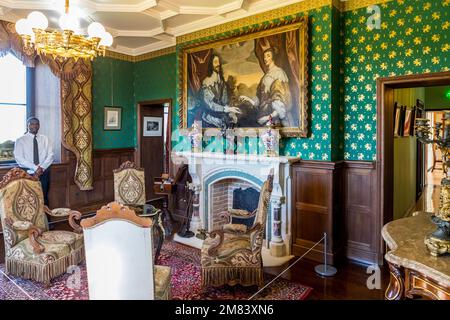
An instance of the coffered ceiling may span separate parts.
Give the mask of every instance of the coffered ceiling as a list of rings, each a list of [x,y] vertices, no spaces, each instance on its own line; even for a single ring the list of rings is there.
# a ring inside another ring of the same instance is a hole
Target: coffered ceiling
[[[72,0],[69,7],[80,16],[80,25],[84,33],[88,24],[93,21],[101,22],[114,38],[114,44],[111,50],[117,52],[135,56],[176,45],[176,37],[192,32],[281,7],[300,2],[304,0]],[[64,0],[0,0],[0,19],[14,22],[27,16],[29,12],[36,10],[42,11],[48,18],[50,23],[50,28],[58,28],[58,19],[64,9]]]

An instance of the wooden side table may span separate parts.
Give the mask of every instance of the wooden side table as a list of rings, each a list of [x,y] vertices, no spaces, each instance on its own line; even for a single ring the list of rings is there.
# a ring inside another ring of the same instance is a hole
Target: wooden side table
[[[173,194],[175,190],[175,183],[170,179],[168,174],[163,174],[163,177],[157,177],[154,179],[153,190],[155,194],[163,196],[163,200],[161,218],[164,229],[165,236],[171,236],[173,232],[173,228],[174,220],[171,213],[169,209],[168,200],[169,195]]]
[[[425,236],[434,231],[435,226],[430,219],[432,214],[423,212],[417,212],[411,217],[395,220],[385,225],[382,230],[382,236],[387,245],[390,250],[386,253],[385,258],[389,265],[390,271],[390,282],[385,294],[385,299],[390,300],[400,300],[406,298],[414,298],[415,295],[437,300],[450,300],[450,255],[446,255],[438,257],[433,257],[428,251],[424,243]]]

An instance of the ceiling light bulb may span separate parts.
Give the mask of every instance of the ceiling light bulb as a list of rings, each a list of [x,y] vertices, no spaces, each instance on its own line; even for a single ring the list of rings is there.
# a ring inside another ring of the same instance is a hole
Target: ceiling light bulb
[[[35,12],[31,12],[28,16],[27,19],[31,27],[34,28],[43,30],[47,29],[48,25],[48,21],[45,15],[42,13],[38,11],[33,11]]]
[[[64,14],[60,17],[59,22],[61,29],[65,30],[69,30],[75,32],[79,29],[79,23],[77,18],[73,15],[69,13],[70,14]]]
[[[21,19],[17,21],[15,25],[16,30],[19,35],[28,35],[30,36],[34,34],[30,24],[28,20],[26,19]]]
[[[112,45],[113,41],[113,37],[112,36],[109,32],[105,32],[102,36],[101,40],[99,44],[99,45],[108,47]]]
[[[101,24],[97,22],[92,22],[88,27],[88,34],[90,38],[96,37],[97,38],[101,38],[103,37],[105,33],[105,29],[102,24]]]

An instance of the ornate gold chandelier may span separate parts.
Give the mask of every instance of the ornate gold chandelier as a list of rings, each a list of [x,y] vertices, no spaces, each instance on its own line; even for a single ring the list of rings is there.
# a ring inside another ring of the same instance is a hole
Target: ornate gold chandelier
[[[45,15],[38,11],[31,12],[26,19],[21,19],[17,21],[15,27],[17,32],[21,37],[26,48],[34,47],[39,55],[43,54],[51,56],[55,59],[58,57],[80,59],[88,59],[92,60],[96,57],[105,55],[106,48],[112,45],[113,39],[112,35],[104,30],[106,29],[100,23],[96,22],[91,23],[88,27],[88,37],[78,33],[79,28],[77,17],[69,12],[69,0],[65,1],[65,13],[60,17],[59,22],[62,31],[54,30],[46,31],[48,24],[48,20]]]

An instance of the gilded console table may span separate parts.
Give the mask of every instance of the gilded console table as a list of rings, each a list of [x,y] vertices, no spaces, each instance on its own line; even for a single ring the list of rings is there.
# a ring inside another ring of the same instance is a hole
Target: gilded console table
[[[423,212],[417,212],[411,217],[395,220],[385,225],[382,230],[382,236],[390,251],[386,253],[385,258],[389,265],[390,271],[390,282],[385,294],[386,300],[398,300],[406,298],[412,298],[416,295],[432,299],[445,300],[450,300],[450,254],[438,257],[431,256],[424,243],[425,236],[434,231],[435,227],[430,220],[431,214]]]

